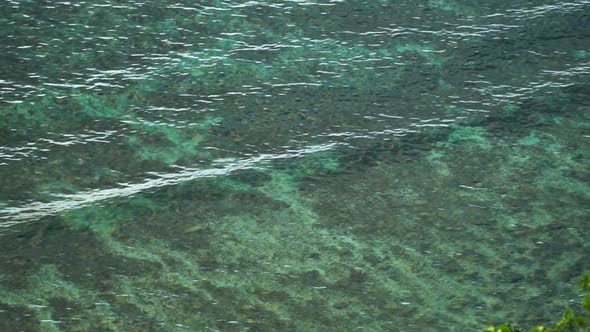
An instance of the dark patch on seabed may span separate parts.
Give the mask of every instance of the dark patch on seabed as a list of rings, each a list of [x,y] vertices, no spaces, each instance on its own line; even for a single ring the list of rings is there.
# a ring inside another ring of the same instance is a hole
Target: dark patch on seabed
[[[36,2],[9,0],[0,5],[0,331],[474,331],[505,321],[524,326],[549,322],[576,298],[572,284],[582,271],[589,271],[590,156],[590,1],[461,1],[457,0],[309,2],[134,1]]]

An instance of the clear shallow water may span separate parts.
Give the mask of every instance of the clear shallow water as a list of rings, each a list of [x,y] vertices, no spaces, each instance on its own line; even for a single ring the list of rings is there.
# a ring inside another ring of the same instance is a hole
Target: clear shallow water
[[[492,323],[511,321],[525,326],[549,321],[576,298],[571,284],[588,265],[590,98],[590,1],[544,1],[199,2],[2,2],[0,24],[0,329],[8,331],[338,331],[351,330],[388,331],[476,331]]]

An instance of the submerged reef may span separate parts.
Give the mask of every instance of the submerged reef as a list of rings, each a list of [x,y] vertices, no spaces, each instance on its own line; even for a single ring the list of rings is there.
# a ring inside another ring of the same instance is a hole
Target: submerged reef
[[[587,26],[582,2],[550,7],[534,2],[497,1],[430,0],[393,3],[386,1],[269,2],[179,1],[158,3],[95,1],[1,4],[6,16],[0,19],[2,59],[0,89],[0,331],[351,331],[472,331],[504,320],[531,327],[555,315],[575,296],[570,285],[588,266],[588,217],[590,210],[590,123]]]
[[[584,107],[570,109],[561,116],[533,107],[503,118],[491,118],[478,123],[451,126],[422,141],[423,148],[408,161],[396,150],[409,151],[413,139],[403,137],[391,143],[389,153],[383,146],[370,162],[351,153],[318,152],[297,160],[280,162],[271,168],[238,171],[226,177],[199,179],[115,202],[73,210],[47,220],[43,229],[32,233],[23,232],[17,244],[3,244],[3,255],[12,268],[2,271],[1,315],[19,316],[18,325],[24,330],[65,331],[100,329],[111,331],[183,330],[340,330],[356,327],[374,330],[396,330],[401,323],[408,330],[421,331],[443,322],[460,330],[471,330],[512,316],[521,326],[538,323],[567,304],[572,287],[551,280],[574,280],[586,266],[585,221],[590,193],[587,170],[590,147],[579,135],[590,131],[588,115]],[[43,248],[45,255],[61,258],[21,262],[26,247]],[[534,119],[543,125],[528,129],[510,124]],[[68,234],[71,248],[54,243],[64,241],[52,229]],[[547,299],[548,286],[558,296]]]

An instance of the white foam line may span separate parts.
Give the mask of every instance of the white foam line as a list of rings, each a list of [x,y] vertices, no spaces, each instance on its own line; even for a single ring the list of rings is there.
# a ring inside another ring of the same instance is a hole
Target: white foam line
[[[92,190],[61,196],[63,199],[51,202],[33,202],[20,206],[4,208],[0,212],[0,228],[4,228],[34,220],[40,218],[98,203],[115,198],[126,197],[152,189],[162,187],[174,185],[200,178],[212,177],[226,175],[239,170],[255,168],[262,163],[278,159],[294,158],[317,152],[330,150],[345,143],[330,143],[311,146],[302,149],[290,150],[281,154],[264,154],[230,163],[226,163],[218,168],[201,169],[187,168],[177,173],[166,173],[158,174],[158,178],[138,183],[130,183],[122,187]]]

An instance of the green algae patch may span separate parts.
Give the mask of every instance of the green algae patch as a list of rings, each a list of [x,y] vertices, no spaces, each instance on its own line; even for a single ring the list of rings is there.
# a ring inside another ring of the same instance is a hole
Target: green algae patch
[[[217,117],[207,117],[202,122],[194,123],[190,126],[185,128],[177,128],[160,124],[143,122],[138,123],[132,123],[132,127],[141,130],[138,134],[128,137],[128,143],[133,149],[141,160],[159,160],[167,164],[171,164],[183,158],[189,158],[199,154],[197,147],[204,139],[203,135],[206,129],[221,122],[221,118]],[[200,153],[202,156],[206,153]]]
[[[445,156],[445,152],[440,150],[433,150],[429,152],[429,153],[426,157],[428,161],[432,162],[438,159],[440,159],[444,157]]]
[[[518,105],[512,103],[509,103],[501,108],[509,114],[516,112],[521,109],[520,108]]]
[[[519,144],[528,146],[537,145],[540,141],[540,140],[536,135],[535,131],[531,131],[529,135],[519,141]]]
[[[579,50],[575,52],[575,56],[576,60],[579,60],[587,58],[589,54],[589,52],[585,50]]]
[[[76,101],[80,106],[80,111],[84,114],[93,117],[100,117],[109,118],[120,117],[125,113],[129,103],[124,95],[118,95],[108,96],[100,98],[89,94],[80,94],[76,91],[72,91],[73,95]]]
[[[452,131],[448,136],[448,140],[436,144],[442,147],[447,147],[451,145],[460,143],[465,142],[469,142],[473,144],[473,146],[486,150],[490,150],[491,145],[487,136],[486,128],[479,127],[454,125],[450,127],[454,129]]]
[[[306,224],[315,222],[315,214],[311,211],[310,211],[305,202],[305,198],[301,196],[298,187],[298,183],[295,177],[287,173],[281,172],[271,172],[271,181],[260,189],[260,191],[272,199],[281,201],[287,203],[290,209],[300,214],[303,219],[299,221]]]
[[[41,111],[43,107],[33,108],[30,104],[16,104],[10,107],[4,107],[0,108],[0,115],[3,120],[0,124],[0,128],[6,129],[15,129],[23,132],[26,129],[16,129],[24,127],[22,124],[35,127],[46,126],[50,123],[49,117]]]
[[[54,264],[45,265],[36,273],[27,277],[26,281],[30,288],[28,292],[11,293],[1,288],[2,302],[14,306],[30,307],[33,313],[32,318],[38,322],[41,330],[51,332],[62,331],[62,328],[77,330],[95,329],[99,327],[106,328],[115,331],[121,331],[108,319],[114,314],[107,302],[99,304],[94,301],[102,302],[96,297],[97,293],[84,289],[73,283],[65,280],[63,275]],[[67,308],[56,308],[51,304],[60,302],[85,308],[84,312],[78,312],[79,316],[63,317],[58,316],[54,310],[63,310]],[[60,299],[68,299],[65,303]]]
[[[455,6],[450,2],[445,0],[435,0],[429,2],[432,6],[436,8],[444,11],[448,11],[450,12],[455,11],[457,10]]]
[[[296,175],[300,177],[307,175],[314,175],[324,174],[337,171],[342,167],[339,158],[340,158],[336,153],[328,151],[329,152],[318,152],[307,154],[303,157],[298,165]]]
[[[100,206],[96,206],[84,207],[70,211],[64,213],[63,218],[68,226],[72,228],[81,230],[88,229],[92,230],[95,234],[107,235],[113,232],[116,228],[118,223],[127,222],[138,222],[147,218],[152,215],[157,207],[152,200],[138,196],[130,199],[124,204],[115,207],[107,208]]]

